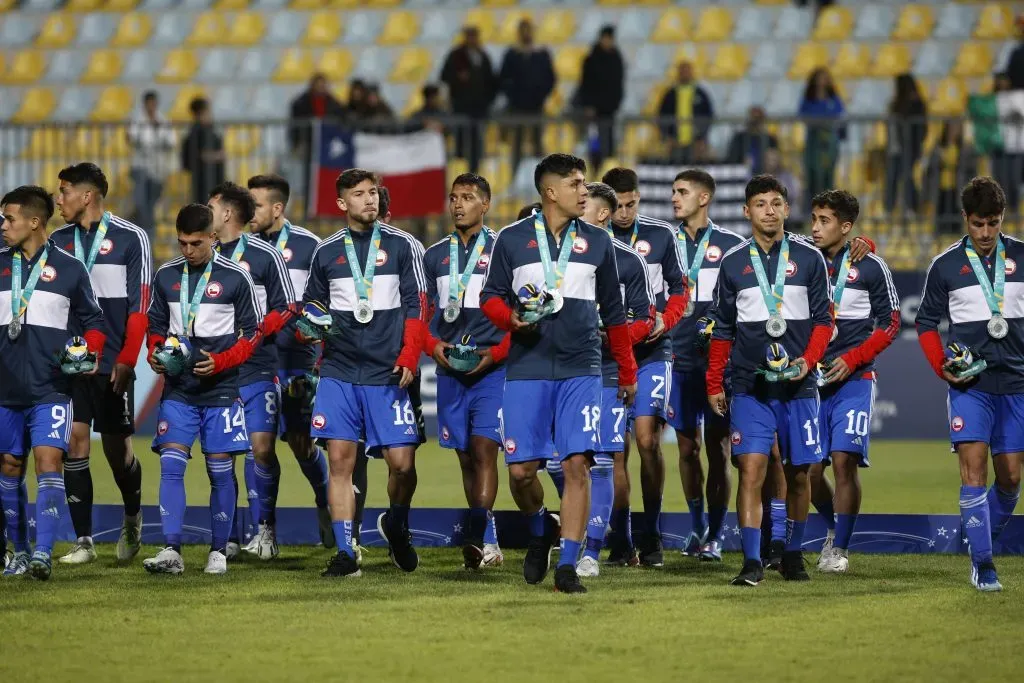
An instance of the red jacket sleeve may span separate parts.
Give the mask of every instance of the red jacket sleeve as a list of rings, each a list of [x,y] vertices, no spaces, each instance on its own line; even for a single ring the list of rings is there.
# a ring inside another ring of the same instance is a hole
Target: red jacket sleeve
[[[83,337],[86,341],[88,350],[93,353],[97,354],[97,360],[101,357],[104,346],[105,345],[106,337],[102,332],[97,329],[91,329],[84,332]]]
[[[724,379],[725,369],[729,359],[733,343],[732,341],[721,339],[712,339],[709,348],[708,367],[706,375],[706,392],[708,396],[712,396],[724,393]]]
[[[892,311],[890,323],[885,329],[876,329],[865,341],[842,356],[844,360],[852,371],[872,361],[891,344],[899,332],[900,326],[900,315],[899,311]]]
[[[650,317],[645,319],[632,321],[627,323],[627,327],[629,334],[631,345],[635,345],[645,340],[652,330],[654,325],[654,318]]]
[[[432,357],[433,352],[439,341],[439,339],[435,337],[426,329],[423,336],[422,350],[425,355]]]
[[[813,327],[808,344],[802,355],[807,364],[809,371],[813,370],[823,357],[831,338],[834,322],[829,325],[817,325]]]
[[[662,316],[666,331],[672,329],[681,319],[687,306],[689,298],[689,290],[687,286],[683,293],[670,296],[667,301]],[[684,277],[684,285],[686,285],[686,281]]]
[[[492,356],[495,363],[500,363],[505,361],[509,354],[511,339],[511,333],[506,333],[498,344],[490,348]]]
[[[148,316],[142,312],[133,312],[128,316],[123,347],[116,359],[116,363],[127,365],[134,368],[148,328]]]
[[[270,311],[264,318],[261,325],[261,332],[264,337],[269,337],[274,335],[281,331],[292,317],[293,313],[290,309],[286,309],[284,314],[277,310]]]
[[[231,347],[223,352],[211,354],[214,365],[214,373],[219,373],[232,368],[237,367],[249,359],[260,337],[258,334],[255,339],[241,338]]]
[[[607,331],[610,351],[619,368],[619,377],[618,382],[620,386],[627,386],[637,382],[637,366],[628,329],[625,324],[608,326]]]
[[[919,333],[918,341],[929,364],[937,375],[945,380],[942,374],[942,368],[945,363],[945,354],[942,340],[939,334],[936,330],[930,330]]]
[[[424,337],[427,332],[426,326],[420,318],[406,318],[403,333],[403,345],[395,364],[415,372],[418,366],[418,360],[424,344]]]
[[[164,336],[153,334],[149,334],[147,345],[148,351],[147,359],[152,356],[157,346],[163,344],[166,338]]]
[[[506,303],[497,297],[492,297],[481,303],[481,310],[495,326],[504,331],[508,332],[512,330],[511,322],[512,310]]]

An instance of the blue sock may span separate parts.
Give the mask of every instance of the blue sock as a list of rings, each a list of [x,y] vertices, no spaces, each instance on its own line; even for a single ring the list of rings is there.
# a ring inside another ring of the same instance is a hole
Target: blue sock
[[[755,527],[743,527],[741,530],[741,544],[745,561],[755,561],[760,562],[761,554],[760,550],[761,530]]]
[[[230,535],[236,507],[236,495],[232,481],[232,473],[234,469],[233,458],[215,459],[207,458],[206,465],[211,486],[210,503],[212,539],[211,550],[217,550],[224,551]]]
[[[586,545],[584,556],[597,560],[602,549],[610,518],[614,495],[613,465],[609,456],[596,455],[595,463],[591,470],[591,502],[586,535]]]
[[[314,492],[316,507],[321,508],[327,506],[328,463],[322,449],[316,448],[314,454],[308,458],[298,458],[297,460],[301,471],[311,486]]]
[[[836,517],[835,537],[833,543],[836,548],[848,550],[850,541],[853,533],[857,518],[857,514],[838,514]]]
[[[353,522],[349,520],[333,521],[332,525],[334,532],[338,551],[346,554],[351,557],[355,556],[352,542],[353,530]]]
[[[389,509],[388,521],[392,528],[404,529],[408,528],[408,523],[410,507],[407,505],[402,505],[392,504]]]
[[[785,541],[787,534],[787,514],[786,501],[782,499],[778,499],[772,498],[771,503],[770,515],[771,521],[771,541]]]
[[[544,537],[546,529],[546,523],[545,519],[547,513],[546,509],[543,505],[536,513],[526,515],[527,517],[530,535],[533,537]]]
[[[564,475],[561,464],[561,463],[553,458],[546,462],[546,469],[554,484],[559,497],[560,499],[562,497],[564,489]]]
[[[160,478],[159,501],[162,529],[166,544],[173,547],[180,547],[186,502],[186,493],[184,479],[189,454],[181,449],[173,448],[163,448],[160,453]]]
[[[276,524],[276,509],[280,480],[280,467],[276,460],[269,466],[263,466],[258,463],[254,463],[254,474],[256,489],[258,496],[260,517],[256,520],[272,525]]]
[[[28,524],[29,518],[28,510],[29,502],[28,489],[26,481],[25,472],[23,471],[20,478],[18,501],[19,519],[18,533],[22,541],[22,551],[27,552],[30,550],[29,541]]]
[[[723,506],[709,506],[708,511],[708,541],[723,541],[723,529],[728,510],[728,505]]]
[[[804,521],[787,520],[788,534],[786,540],[786,551],[801,551],[806,524],[806,520]]]
[[[37,478],[36,525],[36,552],[52,553],[52,549],[58,532],[61,518],[67,505],[63,475],[59,472],[39,474]]]
[[[624,545],[631,547],[633,546],[631,517],[631,510],[630,505],[620,509],[613,509],[612,516],[612,528],[614,533],[618,535]]]
[[[557,563],[557,567],[568,566],[575,567],[578,560],[582,542],[563,538],[561,539],[559,559]]]
[[[820,504],[814,502],[814,507],[824,520],[828,529],[834,531],[836,528],[836,519],[832,499],[829,499],[827,503]]]
[[[486,532],[486,528],[488,525],[488,509],[481,507],[472,507],[469,512],[469,528],[465,537],[472,540],[482,539]]]
[[[490,544],[497,545],[498,541],[495,518],[492,511],[488,511],[487,514],[488,518],[484,536],[484,544]]]
[[[243,473],[246,490],[246,495],[250,518],[250,522],[255,525],[262,521],[264,513],[261,509],[260,502],[260,493],[259,486],[256,475],[256,465],[253,452],[251,450],[246,453],[244,458]]]
[[[25,531],[27,521],[24,517],[20,491],[22,483],[19,477],[0,476],[0,503],[6,522],[8,539],[15,552],[27,552],[29,548]]]
[[[999,537],[1010,519],[1020,496],[1020,487],[1011,492],[1004,491],[994,484],[988,490],[987,499],[992,530],[992,537],[993,541]]]
[[[704,497],[696,497],[698,498],[688,499],[687,502],[691,518],[691,527],[693,532],[702,538],[707,530],[707,526],[704,513]]]
[[[644,508],[644,516],[645,530],[648,536],[660,537],[661,533],[661,528],[660,523],[662,507],[662,497],[660,494],[655,496],[646,496],[643,498]]]
[[[972,562],[976,564],[992,561],[992,541],[988,501],[986,487],[961,486],[960,493],[960,501],[961,527],[968,541]]]

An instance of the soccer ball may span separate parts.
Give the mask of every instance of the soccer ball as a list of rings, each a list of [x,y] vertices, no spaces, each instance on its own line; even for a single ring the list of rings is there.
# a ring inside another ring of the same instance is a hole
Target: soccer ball
[[[176,356],[186,360],[191,357],[192,351],[191,343],[183,336],[171,335],[165,339],[162,346],[162,350],[170,356]]]
[[[766,357],[766,363],[769,370],[776,372],[780,372],[788,368],[790,361],[788,354],[784,347],[779,342],[773,342],[768,347]]]
[[[64,350],[64,356],[68,361],[76,363],[86,361],[89,355],[89,351],[86,340],[80,336],[74,336],[66,344]]]

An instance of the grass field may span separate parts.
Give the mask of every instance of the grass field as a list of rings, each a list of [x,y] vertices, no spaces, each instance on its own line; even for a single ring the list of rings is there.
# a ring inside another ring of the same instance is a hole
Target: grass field
[[[506,552],[505,567],[473,575],[462,569],[458,550],[422,550],[420,570],[408,576],[391,567],[382,548],[367,551],[362,579],[327,581],[317,576],[331,553],[323,549],[286,547],[276,562],[240,561],[222,578],[202,575],[206,548],[187,547],[184,577],[151,577],[138,566],[112,567],[113,547],[104,546],[97,564],[56,570],[50,583],[0,581],[0,611],[8,627],[0,654],[0,680],[21,681],[39,677],[93,681],[377,680],[382,681],[621,681],[636,677],[646,681],[773,679],[778,681],[859,680],[1000,681],[1020,678],[1019,629],[1024,599],[1020,589],[1024,558],[999,558],[1004,593],[981,595],[969,587],[964,556],[854,556],[846,577],[813,575],[809,584],[786,584],[774,573],[756,590],[728,586],[740,558],[729,554],[721,565],[701,565],[669,552],[664,570],[606,569],[585,597],[552,594],[550,576],[543,587],[527,587],[521,579],[521,551]],[[955,513],[958,469],[942,443],[877,443],[871,452],[875,466],[865,473],[865,512]],[[433,444],[421,451],[418,506],[462,506],[457,463]],[[309,489],[289,456],[284,462],[282,505],[309,505]],[[145,502],[156,503],[158,467],[145,442],[138,443],[146,474]],[[666,446],[670,470],[665,510],[684,510],[676,472],[674,446]],[[101,456],[93,460],[98,502],[118,501]],[[205,469],[196,461],[188,472],[191,500],[206,502]],[[371,463],[370,505],[384,503],[384,464]],[[503,481],[498,506],[512,507]]]

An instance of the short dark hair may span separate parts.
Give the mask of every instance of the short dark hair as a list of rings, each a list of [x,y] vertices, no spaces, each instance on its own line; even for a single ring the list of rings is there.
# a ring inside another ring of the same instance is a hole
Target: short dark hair
[[[440,93],[440,89],[437,85],[433,84],[425,84],[422,89],[421,92],[424,99],[425,100],[438,95]]]
[[[239,217],[243,225],[247,224],[253,219],[255,212],[255,203],[248,189],[229,181],[215,186],[209,193],[209,199],[219,196],[223,202],[228,204]]]
[[[364,169],[356,168],[344,170],[339,176],[336,181],[336,193],[340,197],[342,190],[352,189],[360,183],[366,180],[372,181],[375,185],[379,185],[380,182],[377,176],[372,172]]]
[[[542,211],[542,205],[538,202],[528,204],[521,208],[517,216],[517,221],[522,220],[529,217],[538,211]]]
[[[755,196],[766,193],[777,192],[788,202],[788,192],[786,188],[778,179],[771,175],[767,174],[760,174],[751,178],[747,184],[745,190],[745,202],[748,203]]]
[[[639,187],[639,182],[638,177],[635,171],[631,169],[622,167],[615,167],[607,171],[600,181],[609,186],[617,193],[638,191]]]
[[[961,203],[964,213],[968,216],[986,217],[1001,216],[1006,208],[1006,197],[1003,188],[992,177],[980,176],[972,179],[963,188],[961,194]]]
[[[382,218],[387,215],[390,209],[391,199],[389,189],[383,185],[378,185],[378,215]]]
[[[567,177],[574,171],[579,171],[586,175],[586,162],[582,159],[571,154],[561,153],[554,153],[546,156],[537,164],[534,174],[535,187],[538,193],[541,192],[541,182],[544,176],[548,174],[558,175],[563,178]]]
[[[282,176],[275,174],[264,174],[251,177],[248,181],[247,185],[249,190],[258,189],[268,189],[272,194],[272,200],[287,205],[290,197],[290,186],[287,180]]]
[[[43,220],[44,226],[51,218],[55,209],[54,201],[50,193],[42,187],[34,185],[24,185],[7,192],[0,201],[0,205],[18,205],[24,213],[30,214]]]
[[[473,173],[463,173],[456,177],[452,183],[452,187],[459,185],[475,186],[488,200],[492,199],[490,183],[483,176]]]
[[[687,169],[678,173],[673,182],[682,181],[692,183],[701,187],[708,191],[713,198],[716,191],[716,182],[711,174],[701,169]]]
[[[211,228],[213,220],[213,212],[206,204],[193,203],[185,206],[180,209],[177,215],[176,222],[176,228],[177,232],[188,235],[205,232],[208,232]]]
[[[191,100],[189,107],[190,113],[195,117],[199,116],[200,114],[208,109],[210,105],[208,100],[202,96],[197,96]]]
[[[612,212],[616,211],[618,207],[618,202],[616,194],[613,188],[607,184],[602,182],[592,182],[586,184],[587,189],[590,196],[604,201]]]
[[[609,24],[601,27],[599,34],[599,37],[609,36],[614,38],[615,34],[615,26]]]
[[[812,199],[811,204],[812,208],[827,208],[834,212],[840,223],[855,223],[859,215],[859,202],[855,196],[844,190],[833,189],[818,193]]]
[[[143,93],[143,102],[154,101],[158,99],[158,92],[153,90],[149,90]]]
[[[58,179],[69,183],[73,185],[85,184],[93,186],[99,193],[102,197],[106,197],[109,188],[107,179],[103,171],[96,164],[89,162],[82,162],[63,168],[58,175]]]

